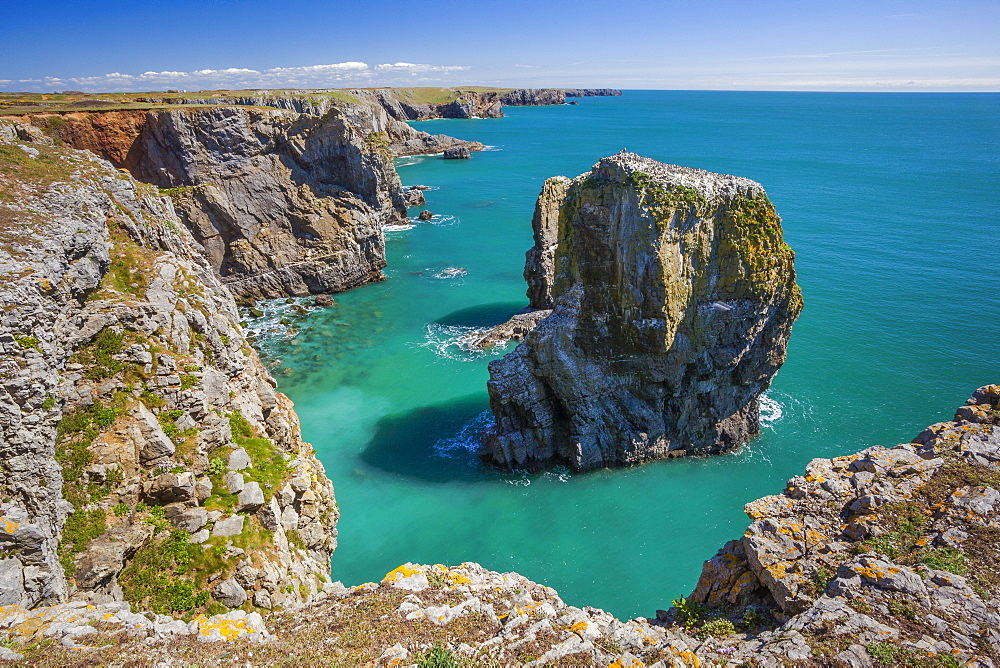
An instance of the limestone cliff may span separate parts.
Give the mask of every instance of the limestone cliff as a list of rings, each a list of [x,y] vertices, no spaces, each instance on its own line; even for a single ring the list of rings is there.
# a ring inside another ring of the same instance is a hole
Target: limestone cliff
[[[479,144],[423,133],[390,116],[383,106],[370,99],[329,96],[314,100],[265,96],[262,100],[234,98],[231,105],[196,105],[180,108],[35,115],[26,118],[52,136],[77,148],[91,150],[172,196],[180,219],[203,247],[217,275],[239,299],[249,300],[342,291],[382,278],[385,261],[382,225],[401,221],[405,216],[403,193],[391,159],[396,155],[440,151],[455,146],[482,148]],[[249,107],[255,101],[270,104]]]
[[[746,179],[673,166],[624,152],[598,162],[592,171],[573,180],[551,179],[541,192],[534,224],[536,245],[528,254],[527,276],[532,307],[554,309],[513,353],[490,364],[489,399],[497,422],[484,435],[480,456],[503,467],[534,468],[563,462],[578,470],[633,464],[656,458],[724,452],[758,434],[758,399],[782,364],[791,326],[803,305],[793,269],[794,254],[782,240],[780,222],[761,185]]]
[[[162,613],[240,606],[249,600],[258,607],[295,606],[315,596],[329,579],[329,558],[335,546],[338,511],[330,483],[308,444],[301,442],[297,417],[242,335],[233,295],[219,280],[175,212],[172,199],[88,152],[54,146],[31,127],[0,124],[0,270],[5,275],[0,326],[0,487],[2,491],[0,546],[0,605],[34,606],[76,597],[94,601],[125,599]]]

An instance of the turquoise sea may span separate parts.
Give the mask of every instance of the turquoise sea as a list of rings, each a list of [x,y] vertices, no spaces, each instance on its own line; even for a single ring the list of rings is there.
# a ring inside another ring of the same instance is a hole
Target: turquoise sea
[[[693,588],[702,565],[725,541],[741,535],[747,523],[742,504],[780,489],[813,458],[847,454],[871,445],[908,441],[928,424],[948,418],[975,387],[1000,380],[1000,221],[1000,94],[860,94],[628,91],[620,98],[582,98],[578,106],[506,107],[504,119],[428,121],[416,124],[422,130],[481,141],[493,147],[467,161],[444,161],[438,156],[399,159],[402,182],[429,186],[426,208],[436,213],[434,221],[387,232],[388,280],[336,296],[337,306],[296,318],[284,302],[267,303],[268,316],[254,324],[282,390],[295,401],[305,432],[333,479],[341,510],[340,545],[332,560],[332,576],[350,585],[375,580],[405,561],[454,564],[471,560],[498,571],[514,570],[557,589],[569,604],[601,606],[622,618],[650,615]],[[806,307],[794,328],[787,361],[767,395],[763,435],[734,454],[714,458],[664,461],[637,468],[575,475],[560,469],[536,475],[498,473],[480,465],[474,454],[478,432],[487,421],[487,356],[462,350],[457,341],[468,330],[500,322],[527,304],[521,275],[534,201],[545,177],[582,174],[599,158],[624,148],[662,161],[749,177],[763,184],[784,220],[785,237],[793,248]],[[291,332],[273,326],[282,315],[294,319]]]

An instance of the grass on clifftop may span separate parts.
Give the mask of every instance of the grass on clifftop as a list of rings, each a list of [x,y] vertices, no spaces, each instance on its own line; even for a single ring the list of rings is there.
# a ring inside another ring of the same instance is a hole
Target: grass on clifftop
[[[21,116],[26,114],[84,112],[136,109],[168,108],[175,109],[183,105],[169,102],[176,100],[202,100],[256,97],[295,97],[317,102],[324,97],[355,104],[360,101],[348,92],[355,89],[259,89],[124,93],[81,93],[67,94],[15,93],[0,93],[0,115]],[[446,104],[469,92],[508,92],[515,89],[475,86],[457,88],[421,87],[389,88],[400,99],[415,104]]]

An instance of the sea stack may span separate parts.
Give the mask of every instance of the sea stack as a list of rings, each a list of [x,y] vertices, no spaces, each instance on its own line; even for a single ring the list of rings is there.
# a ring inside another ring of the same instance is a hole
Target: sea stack
[[[512,353],[490,364],[489,396],[496,422],[484,434],[479,456],[501,467],[535,469],[562,463],[576,470],[629,465],[666,457],[723,453],[759,434],[759,399],[784,361],[791,328],[803,305],[795,280],[794,253],[783,240],[780,220],[762,186],[748,179],[671,165],[624,152],[600,160],[591,171],[571,180],[560,176],[545,182],[533,221],[535,245],[528,253],[525,272],[532,307],[553,309]]]

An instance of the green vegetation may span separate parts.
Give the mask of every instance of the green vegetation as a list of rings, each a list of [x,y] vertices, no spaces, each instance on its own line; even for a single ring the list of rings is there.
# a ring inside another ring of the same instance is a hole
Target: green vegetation
[[[418,668],[461,668],[461,664],[456,660],[452,652],[439,645],[435,645],[423,655],[423,656],[417,663]]]
[[[55,405],[56,401],[56,397],[50,394],[46,396],[41,405],[41,409],[46,411],[50,409]]]
[[[676,619],[687,628],[691,628],[704,622],[707,609],[704,605],[687,600],[684,596],[671,601],[676,611]]]
[[[110,329],[103,329],[88,343],[83,346],[71,357],[71,361],[85,366],[84,376],[92,380],[102,380],[113,376],[125,369],[125,364],[117,360],[112,356],[119,354],[123,348],[124,334],[116,332]]]
[[[93,539],[97,538],[107,530],[106,513],[103,509],[85,510],[79,509],[68,516],[63,527],[61,539],[58,549],[61,564],[67,577],[72,577],[76,555],[83,551]]]
[[[33,336],[25,335],[18,335],[13,337],[20,347],[24,349],[32,349],[39,350],[39,339]]]
[[[188,612],[207,603],[210,597],[209,592],[198,588],[190,580],[180,577],[189,574],[196,559],[201,557],[202,547],[189,543],[189,533],[175,528],[159,540],[155,539],[138,550],[133,558],[121,573],[119,579],[125,599],[155,613],[164,614],[175,612]]]
[[[243,473],[248,481],[255,481],[260,484],[266,499],[270,499],[274,491],[284,480],[287,474],[287,464],[281,452],[275,448],[271,440],[256,436],[251,425],[238,410],[229,415],[233,442],[245,449],[251,460],[252,466]]]
[[[655,210],[658,222],[667,223],[677,208],[684,206],[698,210],[706,205],[705,197],[696,189],[674,184],[666,185],[644,172],[635,171],[629,176],[629,183],[639,191],[642,203]]]
[[[886,666],[904,666],[914,668],[929,668],[933,667],[952,668],[957,668],[963,664],[954,656],[931,654],[901,647],[885,642],[870,643],[866,648],[879,665]]]
[[[707,622],[702,626],[696,634],[696,638],[704,639],[710,636],[719,639],[725,638],[736,633],[735,625],[729,619],[716,619]]]

